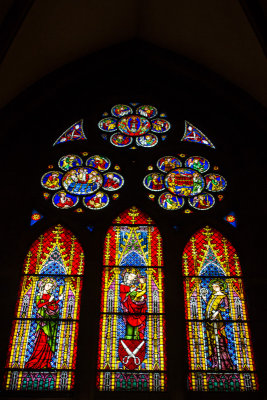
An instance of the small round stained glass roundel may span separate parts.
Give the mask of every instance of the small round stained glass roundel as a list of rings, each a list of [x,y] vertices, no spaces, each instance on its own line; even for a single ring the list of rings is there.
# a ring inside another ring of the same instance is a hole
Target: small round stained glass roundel
[[[184,199],[180,197],[174,195],[168,192],[165,192],[161,194],[158,200],[159,205],[163,208],[167,210],[177,210],[183,207],[184,203]]]
[[[68,209],[73,207],[77,204],[79,200],[78,196],[76,196],[69,194],[62,190],[54,194],[52,201],[52,202],[55,207],[62,209]]]
[[[105,171],[110,167],[111,163],[109,159],[105,157],[97,155],[89,157],[86,161],[86,164],[87,166],[95,168],[100,171]]]
[[[146,188],[153,191],[161,191],[165,189],[164,180],[164,175],[159,173],[150,173],[144,178],[143,183]]]
[[[137,145],[139,145],[143,147],[153,147],[158,143],[158,139],[156,135],[149,133],[145,135],[140,137],[137,137],[136,140]]]
[[[67,171],[74,167],[81,166],[83,163],[82,159],[78,156],[73,154],[71,154],[61,157],[58,163],[58,165],[62,170]]]
[[[169,171],[182,166],[182,162],[178,159],[172,156],[163,156],[165,157],[161,157],[157,162],[157,166],[159,170],[166,173],[169,172]]]
[[[133,111],[131,107],[127,105],[119,104],[112,107],[111,112],[113,116],[118,117],[122,117],[133,113]]]
[[[186,167],[194,169],[199,172],[202,173],[207,172],[210,167],[209,161],[203,157],[197,156],[192,156],[185,161],[185,165]]]
[[[116,118],[108,117],[103,119],[98,123],[98,127],[103,131],[112,133],[113,132],[117,131],[117,120]]]
[[[124,181],[123,177],[119,174],[115,172],[108,172],[104,174],[103,189],[104,189],[108,191],[114,191],[119,189],[123,186],[124,182]]]
[[[159,133],[163,133],[167,132],[170,128],[170,124],[167,120],[160,118],[158,118],[151,121],[152,128],[151,126],[151,128],[152,132]]]
[[[202,192],[204,193],[202,193],[200,194],[189,198],[188,201],[190,205],[191,206],[196,209],[201,210],[206,210],[211,208],[215,204],[215,200],[213,196],[211,194]]]
[[[152,118],[156,116],[157,114],[157,109],[154,107],[150,105],[143,105],[139,107],[138,107],[136,111],[136,113],[147,118]]]
[[[78,168],[74,168],[67,172],[62,179],[62,184],[65,190],[70,193],[79,195],[90,194],[98,190],[101,186],[103,182],[103,178],[99,171],[95,169],[87,167],[82,167]]]
[[[111,136],[110,141],[114,146],[119,147],[125,147],[131,144],[133,140],[130,136],[127,136],[120,133],[116,133]]]
[[[227,183],[224,177],[218,174],[216,174],[210,173],[212,174],[205,175],[206,187],[209,191],[216,192],[222,191],[226,188],[227,184]]]
[[[109,196],[105,193],[101,191],[100,191],[95,194],[90,195],[83,198],[83,203],[87,208],[95,210],[101,209],[105,207],[109,204]]]
[[[143,117],[135,115],[131,115],[121,119],[118,123],[118,128],[120,131],[122,133],[129,136],[140,136],[146,134],[150,129],[151,125],[149,121],[149,120]]]
[[[191,196],[199,193],[205,188],[205,183],[204,179],[198,172],[191,169],[183,168],[178,168],[168,173],[165,179],[165,184],[168,190],[173,194],[185,197]]]
[[[57,190],[61,188],[61,183],[63,174],[61,173],[63,172],[55,171],[50,171],[42,176],[41,181],[42,186],[47,189],[52,190]]]

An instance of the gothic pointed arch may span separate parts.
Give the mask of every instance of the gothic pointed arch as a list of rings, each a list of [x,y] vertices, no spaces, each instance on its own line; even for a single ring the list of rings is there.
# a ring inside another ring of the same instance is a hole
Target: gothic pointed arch
[[[5,385],[6,390],[23,390],[27,391],[36,390],[71,390],[74,385],[74,381],[79,321],[80,300],[84,267],[84,253],[80,244],[71,231],[59,224],[50,228],[36,239],[31,246],[25,259],[23,269],[17,304],[10,337],[8,355],[6,364]]]
[[[165,319],[164,302],[162,239],[159,231],[152,219],[135,207],[132,207],[119,215],[113,222],[106,235],[104,247],[103,262],[100,324],[97,385],[100,391],[166,391]]]
[[[239,258],[233,245],[218,231],[207,226],[195,233],[185,247],[183,254],[184,293],[187,335],[189,372],[188,376],[189,388],[196,391],[252,391],[257,389],[257,379],[255,371],[250,335],[242,274]]]

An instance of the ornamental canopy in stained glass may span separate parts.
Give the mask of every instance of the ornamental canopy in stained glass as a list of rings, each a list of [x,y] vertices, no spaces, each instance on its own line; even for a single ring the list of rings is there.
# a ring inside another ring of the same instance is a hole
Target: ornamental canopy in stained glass
[[[25,259],[22,277],[9,345],[4,384],[6,390],[23,390],[27,391],[60,390],[64,391],[73,389],[74,383],[77,346],[77,340],[79,321],[80,299],[84,266],[84,254],[81,246],[75,237],[71,232],[60,225],[56,225],[45,232],[33,243]]]
[[[162,240],[158,229],[150,218],[133,206],[114,220],[106,235],[104,247],[103,262],[102,285],[98,364],[97,386],[100,391],[166,391],[165,319],[164,302]]]
[[[189,371],[188,380],[190,389],[196,391],[252,391],[257,390],[257,378],[254,371],[254,365],[243,283],[239,259],[234,248],[229,241],[217,231],[209,227],[205,227],[192,236],[185,248],[183,255],[183,267],[185,306],[187,334]]]

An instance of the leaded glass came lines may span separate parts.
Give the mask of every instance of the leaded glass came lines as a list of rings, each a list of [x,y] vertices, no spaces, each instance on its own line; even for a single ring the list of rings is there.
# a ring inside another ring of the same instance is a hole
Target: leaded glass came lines
[[[183,255],[183,268],[185,305],[189,370],[188,379],[189,389],[196,391],[253,391],[258,389],[250,336],[241,269],[238,257],[234,248],[229,241],[217,231],[206,226],[197,232],[186,245]]]
[[[166,391],[165,321],[164,306],[163,267],[161,236],[153,221],[133,206],[114,220],[115,224],[110,227],[106,236],[103,259],[102,290],[98,362],[97,388],[102,391]]]
[[[4,385],[6,389],[16,391],[20,390],[31,391],[56,390],[67,391],[73,389],[77,348],[77,339],[79,322],[80,299],[84,266],[84,255],[80,244],[72,233],[60,225],[58,225],[49,229],[34,242],[27,255],[24,265],[23,272],[15,317],[13,322],[6,368]]]

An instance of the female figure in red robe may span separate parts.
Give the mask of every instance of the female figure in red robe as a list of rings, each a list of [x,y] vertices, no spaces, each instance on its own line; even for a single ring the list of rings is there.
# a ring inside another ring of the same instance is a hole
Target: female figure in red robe
[[[51,361],[56,349],[56,338],[58,325],[59,311],[59,302],[63,297],[62,293],[58,298],[58,300],[55,299],[52,293],[57,285],[56,280],[50,277],[40,279],[39,286],[39,292],[36,298],[36,304],[38,309],[37,316],[40,320],[37,320],[36,340],[33,352],[27,363],[25,364],[25,368],[35,369],[52,368]]]
[[[125,339],[143,339],[146,323],[146,316],[145,314],[147,310],[146,295],[144,290],[144,282],[145,278],[141,276],[139,270],[134,268],[126,268],[123,272],[123,282],[120,286],[120,291],[121,305],[124,312],[123,318],[126,325],[126,332]],[[127,313],[131,313],[131,315],[127,315]],[[140,297],[139,294],[143,294]]]

